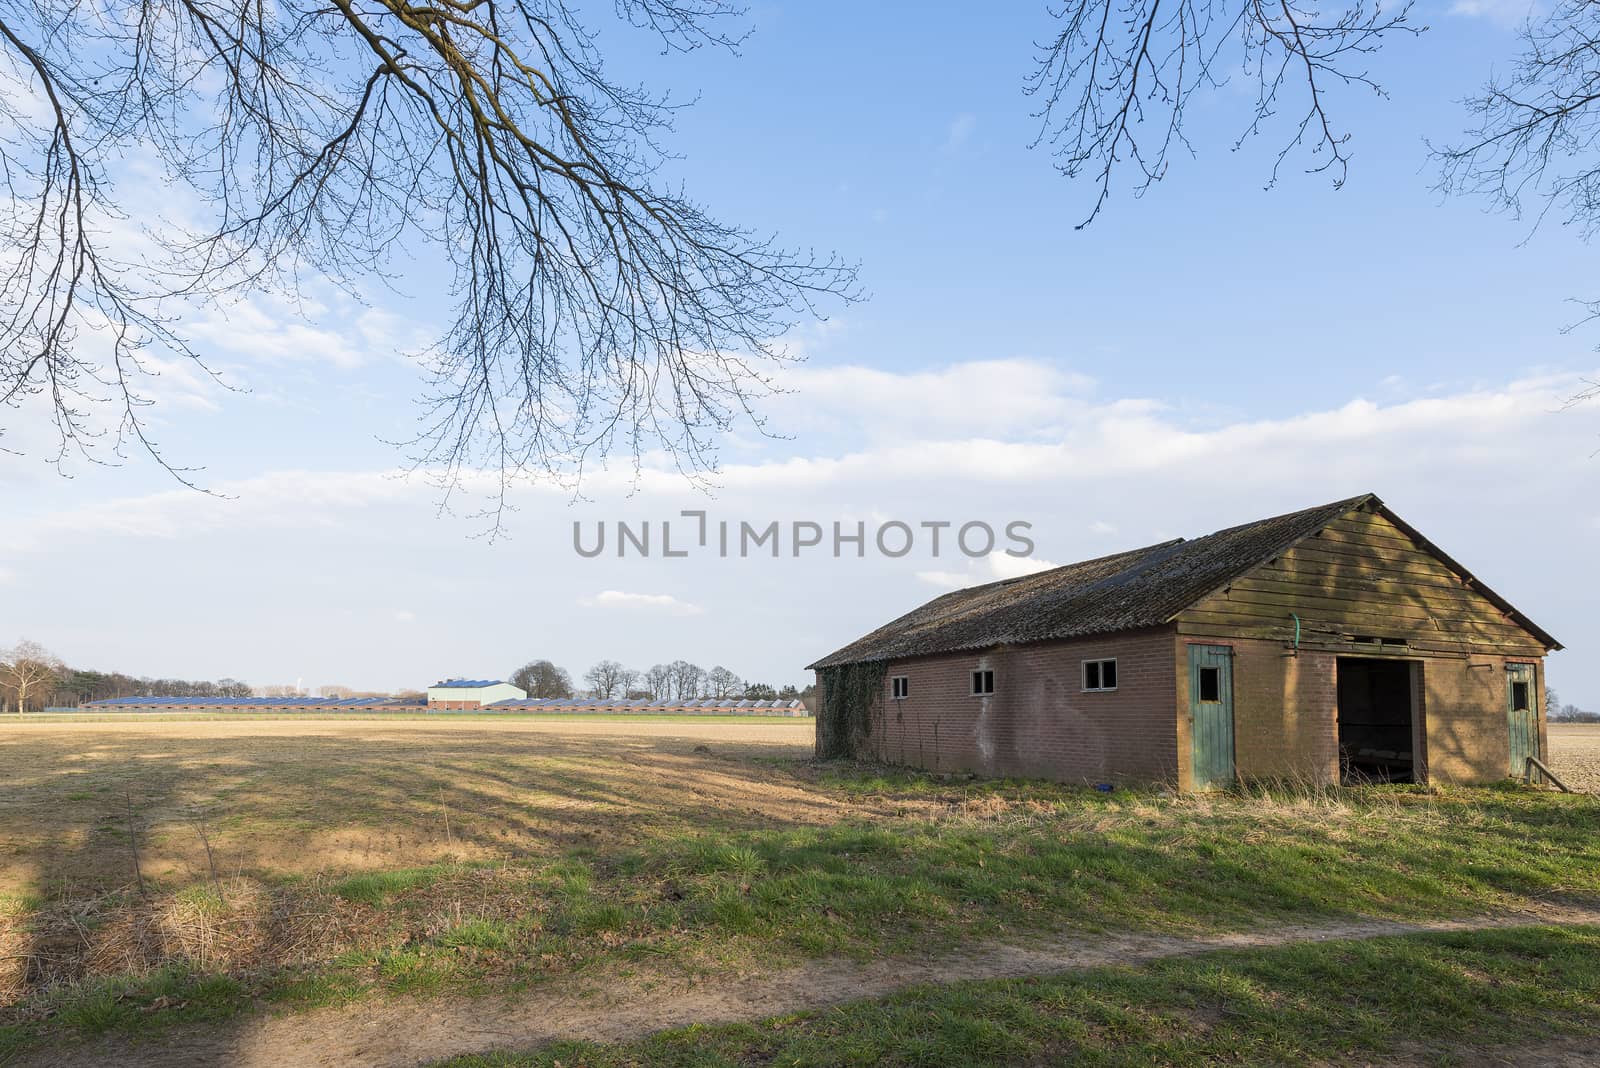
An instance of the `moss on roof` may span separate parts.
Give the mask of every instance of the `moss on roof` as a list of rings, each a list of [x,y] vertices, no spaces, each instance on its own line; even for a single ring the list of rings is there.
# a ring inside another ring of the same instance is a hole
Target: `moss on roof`
[[[993,647],[999,645],[1062,639],[1162,625],[1199,600],[1349,512],[1378,500],[1373,494],[1364,495],[1238,526],[1191,540],[1179,539],[942,595],[814,663],[810,669]]]

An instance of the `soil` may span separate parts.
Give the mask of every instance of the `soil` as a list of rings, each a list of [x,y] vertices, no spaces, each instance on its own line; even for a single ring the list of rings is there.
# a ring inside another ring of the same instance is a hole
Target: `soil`
[[[1428,923],[1361,921],[1321,925],[1280,925],[1250,933],[1197,938],[1144,935],[1075,936],[1036,939],[1024,944],[989,941],[952,956],[864,961],[826,960],[768,975],[722,978],[696,983],[608,983],[604,990],[569,986],[542,988],[519,999],[394,999],[289,1015],[256,1017],[230,1029],[196,1029],[158,1045],[108,1040],[73,1049],[54,1049],[18,1064],[67,1067],[115,1064],[128,1068],[217,1065],[304,1068],[351,1065],[397,1068],[429,1064],[448,1057],[501,1049],[532,1049],[557,1040],[627,1041],[676,1026],[739,1022],[815,1009],[864,998],[880,997],[920,984],[1034,976],[1112,965],[1134,964],[1219,949],[1269,947],[1301,942],[1372,938],[1427,931],[1459,931],[1547,924],[1600,924],[1600,908],[1550,907],[1537,912]],[[1586,1064],[1575,1047],[1567,1046],[1553,1063]]]
[[[1551,753],[1551,767],[1567,786],[1575,791],[1600,793],[1600,724],[1576,723],[1551,723],[1548,728]]]

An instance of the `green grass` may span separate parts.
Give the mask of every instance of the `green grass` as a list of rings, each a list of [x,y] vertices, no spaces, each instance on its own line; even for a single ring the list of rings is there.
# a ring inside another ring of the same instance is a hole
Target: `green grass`
[[[347,877],[334,884],[333,889],[337,895],[347,901],[380,906],[409,890],[430,885],[451,871],[455,866],[436,865],[418,868],[363,873]]]
[[[1400,1054],[1439,1064],[1474,1063],[1481,1049],[1562,1036],[1600,1036],[1600,929],[1533,928],[1302,945],[1264,950],[1213,953],[1130,968],[1103,968],[1055,977],[920,987],[888,998],[739,1025],[677,1029],[624,1045],[564,1042],[536,1052],[463,1057],[445,1063],[452,1068],[622,1068],[628,1066],[1072,1064],[1095,1065],[1348,1063]]]
[[[516,943],[518,934],[516,925],[505,921],[481,918],[468,920],[454,926],[437,937],[434,942],[442,946],[457,948],[467,947],[500,951],[511,950]]]
[[[762,970],[824,956],[866,957],[954,948],[978,939],[1065,930],[1120,930],[1194,933],[1355,916],[1423,919],[1521,907],[1557,894],[1600,898],[1600,800],[1517,789],[1363,789],[1194,798],[1124,790],[1109,795],[1039,782],[989,783],[843,766],[825,770],[812,790],[851,800],[863,814],[835,824],[736,829],[710,822],[695,834],[676,830],[647,835],[642,844],[574,848],[555,858],[521,857],[485,864],[443,864],[353,875],[332,883],[291,879],[271,890],[277,915],[319,915],[329,931],[350,931],[324,959],[291,971],[253,970],[207,1003],[242,1013],[263,1002],[299,1008],[377,994],[523,989],[585,973],[602,976],[646,964],[671,975]],[[36,997],[0,1018],[0,1046],[131,1028],[126,1012],[101,1005],[91,984],[80,1011],[69,988],[41,1011]]]
[[[105,979],[51,991],[37,999],[31,1008],[34,1013],[50,1020],[49,1028],[11,1026],[0,1029],[0,1059],[39,1045],[43,1032],[88,1037],[112,1032],[133,1035],[159,1035],[173,1028],[221,1021],[236,1017],[249,996],[244,985],[232,977],[201,974],[175,965],[135,978]]]
[[[1525,791],[1457,790],[1434,795],[1352,791],[1328,806],[1281,797],[1172,803],[1139,794],[1108,802],[1036,784],[983,784],[975,793],[1009,803],[999,818],[932,822],[924,819],[673,838],[619,859],[616,871],[632,889],[605,886],[644,916],[653,912],[672,925],[758,940],[799,955],[894,951],[1017,930],[1059,926],[1180,931],[1239,928],[1270,919],[1363,915],[1411,918],[1482,911],[1554,892],[1600,893],[1600,806],[1592,799],[1558,799]]]

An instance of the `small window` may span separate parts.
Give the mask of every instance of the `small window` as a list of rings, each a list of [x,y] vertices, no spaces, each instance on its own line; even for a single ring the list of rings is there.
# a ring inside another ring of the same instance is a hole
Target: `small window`
[[[1220,701],[1220,669],[1216,667],[1200,667],[1199,672],[1199,701],[1215,703]]]
[[[1117,689],[1117,663],[1115,659],[1083,660],[1083,689],[1087,691],[1108,691]]]
[[[891,678],[892,697],[895,699],[904,699],[908,697],[909,693],[909,680],[907,676],[896,676]]]
[[[1349,640],[1354,643],[1371,645],[1405,647],[1409,646],[1408,640],[1403,638],[1372,635],[1351,635]]]
[[[988,695],[994,693],[994,672],[990,670],[974,670],[972,674],[972,695]]]
[[[1512,686],[1512,706],[1514,711],[1526,711],[1530,709],[1529,683],[1522,681],[1513,681]]]

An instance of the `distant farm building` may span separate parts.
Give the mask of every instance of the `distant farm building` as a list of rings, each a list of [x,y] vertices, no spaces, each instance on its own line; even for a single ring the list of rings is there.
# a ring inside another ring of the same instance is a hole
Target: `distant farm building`
[[[527,693],[523,689],[503,680],[483,680],[449,679],[434,684],[427,689],[427,700],[429,707],[444,710],[473,710],[503,701],[527,699]]]
[[[447,697],[441,702],[383,698],[264,697],[258,698],[129,697],[88,702],[80,707],[86,711],[212,713],[262,712],[349,713],[451,713],[472,712],[526,714],[639,714],[726,715],[799,717],[811,714],[801,701],[724,699],[662,700],[636,700],[585,698],[547,699],[509,698],[481,705],[459,700],[459,688],[444,687]]]
[[[818,661],[818,755],[845,755],[928,768],[1075,781],[1162,780],[1198,790],[1244,779],[1294,778],[1306,781],[1492,781],[1525,774],[1528,759],[1547,753],[1542,658],[1560,644],[1370,494],[1185,540],[1181,539],[943,595]]]

